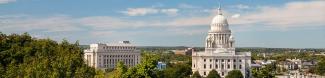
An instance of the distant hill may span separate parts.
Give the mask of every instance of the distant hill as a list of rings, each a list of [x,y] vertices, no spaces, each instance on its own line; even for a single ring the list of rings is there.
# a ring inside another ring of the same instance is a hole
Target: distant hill
[[[90,48],[90,46],[88,45],[79,45],[79,46],[82,50],[85,49]]]

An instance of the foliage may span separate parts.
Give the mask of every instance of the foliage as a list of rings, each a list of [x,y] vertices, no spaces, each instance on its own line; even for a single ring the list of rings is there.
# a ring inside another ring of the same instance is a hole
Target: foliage
[[[137,68],[135,67],[131,67],[131,69],[130,67],[124,75],[123,73],[123,77],[126,78],[140,78],[141,76],[137,74]]]
[[[217,71],[213,69],[214,70],[211,70],[206,78],[221,78]]]
[[[123,74],[123,77],[128,78],[156,78],[157,76],[157,72],[155,71],[159,71],[156,68],[156,66],[158,62],[159,57],[158,56],[154,54],[144,53],[143,55],[142,53],[141,63],[134,67],[130,68],[129,68],[125,74]]]
[[[163,71],[164,73],[164,77],[167,78],[183,78],[190,77],[191,73],[192,75],[191,65],[190,65],[183,63],[176,63],[178,64],[174,64]]]
[[[275,74],[276,68],[275,64],[269,64],[271,65],[266,65],[266,66],[260,69],[253,68],[252,71],[252,73],[253,77],[258,78],[275,78]]]
[[[194,72],[194,74],[192,76],[192,78],[202,78],[198,71]]]
[[[323,60],[318,63],[317,64],[315,68],[315,73],[319,75],[325,75],[325,60]]]
[[[122,61],[119,61],[116,67],[116,69],[117,70],[113,71],[113,76],[112,74],[111,78],[122,78],[123,75],[126,71],[127,73],[127,68]]]
[[[78,41],[74,44],[70,44],[67,40],[64,40],[60,43],[56,43],[58,42],[48,39],[40,39],[32,38],[29,34],[25,33],[20,35],[16,34],[7,35],[0,32],[0,74],[0,78],[14,78],[19,77],[19,78],[23,77],[40,78],[58,78],[67,77],[72,78],[70,77],[83,78],[90,78],[94,77],[96,73],[94,68],[89,67],[84,63],[83,58],[83,53],[78,46],[79,46]]]
[[[228,72],[227,76],[224,78],[244,78],[242,73],[240,72],[242,71],[237,70],[233,70],[229,72]]]
[[[105,76],[103,71],[101,70],[96,70],[96,74],[94,78],[104,78]]]
[[[109,73],[111,77],[110,78],[118,77],[121,78],[185,78],[190,77],[190,74],[192,74],[191,69],[191,62],[186,58],[191,56],[181,56],[182,60],[186,60],[186,62],[176,63],[166,63],[168,64],[166,69],[162,70],[158,70],[157,68],[157,64],[159,60],[166,60],[164,61],[171,60],[175,60],[175,58],[170,58],[176,56],[173,54],[167,53],[158,53],[144,52],[140,55],[142,55],[141,62],[137,65],[133,67],[128,68],[128,69],[123,65],[119,65],[121,64],[120,62],[116,69]],[[125,69],[125,72],[123,73],[118,73],[119,70],[120,72],[122,68],[123,72]],[[179,58],[178,60],[180,60]]]

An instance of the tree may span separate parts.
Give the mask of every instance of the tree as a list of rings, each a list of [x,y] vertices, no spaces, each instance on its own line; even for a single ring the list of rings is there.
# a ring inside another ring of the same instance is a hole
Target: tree
[[[202,78],[198,71],[196,71],[192,76],[192,78]]]
[[[140,75],[137,74],[137,68],[135,67],[131,67],[131,69],[130,67],[124,75],[123,73],[123,78],[140,78]]]
[[[213,69],[214,70],[211,70],[206,78],[221,78],[217,71]]]
[[[104,76],[105,76],[103,71],[101,70],[96,70],[96,74],[94,78],[104,78]]]
[[[190,77],[190,76],[192,73],[191,66],[185,63],[176,63],[178,64],[173,64],[169,67],[166,67],[168,68],[164,70],[164,76],[167,78],[181,78]]]
[[[325,60],[322,60],[318,63],[317,64],[315,68],[315,73],[319,75],[325,75]]]
[[[112,77],[113,78],[122,78],[123,75],[126,71],[127,73],[127,68],[122,61],[119,61],[118,63],[115,71],[112,72],[114,73]]]
[[[125,74],[123,74],[123,77],[126,78],[157,78],[157,72],[158,70],[156,68],[159,58],[157,55],[148,53],[144,53],[143,55],[142,53],[141,63],[137,65],[134,67],[129,68]]]
[[[158,61],[159,57],[158,56],[154,54],[149,54],[149,53],[147,54],[143,54],[141,59],[141,63],[136,66],[137,68],[137,74],[143,77],[150,78],[152,78],[156,76],[155,70],[156,71],[158,71],[154,68],[156,68]]]
[[[271,68],[274,66],[270,65],[266,65],[265,67],[259,69],[255,68],[252,69],[252,73],[253,77],[258,78],[274,78],[275,77],[275,73],[273,72],[276,70]]]
[[[117,68],[116,68],[119,73],[117,74],[121,74],[121,75],[127,71],[127,68],[122,61],[119,61],[117,65]]]
[[[227,76],[224,78],[244,78],[242,73],[240,72],[242,71],[237,70],[233,70],[229,72],[228,72]]]
[[[79,47],[79,43],[71,44],[66,40],[64,40],[60,43],[57,42],[50,39],[40,39],[32,38],[28,33],[20,34],[14,34],[8,35],[0,33],[0,74],[1,72],[0,78],[14,78],[18,77],[39,78],[37,77],[46,78],[63,78],[67,77],[78,78],[93,78],[96,73],[94,68],[89,67],[84,63],[82,50]]]

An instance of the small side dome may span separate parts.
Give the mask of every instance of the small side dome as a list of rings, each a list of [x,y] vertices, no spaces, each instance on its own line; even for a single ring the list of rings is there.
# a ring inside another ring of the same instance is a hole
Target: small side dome
[[[232,34],[229,38],[230,41],[234,41],[234,38]]]

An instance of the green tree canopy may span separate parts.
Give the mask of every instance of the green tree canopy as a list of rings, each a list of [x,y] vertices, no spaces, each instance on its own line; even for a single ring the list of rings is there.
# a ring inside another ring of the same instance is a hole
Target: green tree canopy
[[[322,60],[318,63],[317,64],[315,69],[315,73],[319,75],[325,75],[325,60]]]
[[[157,70],[156,68],[159,58],[158,56],[154,54],[144,53],[142,56],[141,61],[142,62],[134,67],[129,68],[125,74],[123,74],[123,77],[130,78],[157,78]]]
[[[217,71],[213,69],[214,70],[211,70],[206,78],[221,78]]]
[[[274,78],[275,76],[276,67],[275,64],[271,63],[273,64],[266,65],[265,67],[259,69],[253,68],[252,71],[252,75],[256,78]]]
[[[61,78],[65,77],[74,78],[93,78],[96,73],[94,68],[89,67],[84,63],[83,58],[83,53],[79,46],[78,41],[74,44],[70,44],[67,40],[63,40],[62,42],[58,43],[55,41],[48,39],[40,39],[32,38],[29,34],[25,33],[20,35],[16,34],[7,35],[0,32],[0,78],[14,78],[18,77],[20,78],[24,77],[33,78]]]
[[[233,70],[229,72],[228,72],[227,76],[224,78],[244,78],[242,73],[240,72],[242,71],[237,70]]]
[[[105,78],[104,72],[101,70],[96,70],[96,74],[94,78]]]
[[[202,78],[198,71],[195,71],[193,75],[192,74],[192,78]]]
[[[127,68],[122,61],[119,61],[117,64],[116,69],[117,70],[113,71],[113,75],[110,77],[115,78],[122,78],[124,73],[128,72],[127,71]]]
[[[167,78],[181,78],[190,77],[190,76],[192,73],[191,66],[187,64],[183,63],[176,63],[178,64],[173,64],[173,65],[164,70],[164,76]]]

